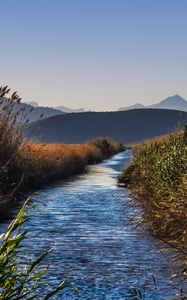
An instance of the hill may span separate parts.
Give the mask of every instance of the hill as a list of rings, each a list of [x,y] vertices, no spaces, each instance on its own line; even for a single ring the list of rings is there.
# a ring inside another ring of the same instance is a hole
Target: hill
[[[73,109],[65,106],[60,105],[62,106],[54,107],[50,107],[50,108],[55,110],[62,111],[64,113],[75,113],[82,112],[86,111],[82,108]],[[47,107],[39,106],[37,102],[33,101],[29,101],[31,102],[24,102],[24,104],[26,104],[30,105],[34,107],[43,107],[44,109]]]
[[[178,95],[173,95],[175,96],[168,97],[157,104],[155,104],[149,107],[153,108],[170,109],[183,111],[187,112],[187,101],[185,99]]]
[[[145,106],[144,105],[140,103],[138,103],[134,104],[134,105],[122,108],[119,108],[119,111],[122,111],[136,109],[145,108]]]
[[[60,110],[56,109],[50,107],[36,106],[37,104],[36,102],[32,102],[26,103],[22,102],[20,103],[15,103],[14,106],[14,111],[17,112],[19,111],[19,116],[17,119],[17,121],[19,121],[23,119],[27,119],[28,118],[30,123],[39,120],[41,117],[44,118],[50,117],[56,115],[60,115],[64,113]],[[3,105],[6,106],[7,104],[7,98],[5,97],[1,100],[3,101]],[[33,105],[29,104],[32,103]]]
[[[36,142],[49,143],[81,143],[95,138],[99,136],[105,137],[109,137],[117,141],[122,141],[126,143],[131,143],[147,139],[169,133],[183,127],[187,122],[187,113],[172,110],[152,109],[136,109],[134,110],[115,112],[89,112],[73,114],[67,114],[55,116],[33,123],[25,131],[25,135]]]
[[[56,109],[61,111],[65,113],[76,113],[85,112],[85,110],[83,108],[73,109],[63,106],[58,106]]]
[[[186,100],[179,95],[173,95],[175,96],[167,97],[167,98],[163,100],[158,103],[152,105],[146,106],[140,103],[138,103],[134,105],[118,109],[120,110],[118,111],[131,110],[129,109],[149,108],[166,109],[176,110],[183,111],[187,112],[187,100]]]

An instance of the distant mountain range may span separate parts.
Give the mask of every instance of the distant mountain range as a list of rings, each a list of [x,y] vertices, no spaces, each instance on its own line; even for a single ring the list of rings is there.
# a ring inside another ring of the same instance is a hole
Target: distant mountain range
[[[173,95],[175,96],[168,97],[160,102],[159,103],[147,106],[142,105],[144,104],[138,103],[134,104],[134,105],[118,109],[120,110],[118,111],[123,111],[133,109],[153,108],[166,109],[167,109],[183,111],[187,112],[187,100],[186,100],[179,95]]]
[[[70,109],[66,107],[62,106],[61,106],[58,108],[48,107],[40,106],[39,107],[37,102],[23,102],[19,103],[15,103],[14,106],[14,110],[15,112],[20,111],[18,118],[18,121],[24,120],[28,119],[30,124],[31,123],[37,121],[42,118],[43,119],[56,115],[61,115],[65,113],[84,112],[84,110],[82,109]],[[3,99],[3,104],[1,105],[6,105],[7,101],[7,99],[5,96]]]
[[[30,122],[38,121],[42,113],[43,115],[42,119],[43,118],[47,118],[56,115],[60,115],[66,113],[82,113],[86,111],[83,108],[73,109],[63,106],[59,106],[55,108],[54,107],[50,107],[38,106],[38,103],[33,101],[34,102],[22,102],[22,103],[18,105],[18,109],[22,108],[23,106],[25,109],[25,115],[29,115],[28,119],[29,118]],[[140,103],[137,103],[131,106],[120,108],[119,111],[123,111],[135,109],[145,109],[150,108],[157,109],[155,108],[162,109],[167,109],[183,111],[187,112],[187,102],[185,99],[178,95],[174,95],[163,100],[158,103],[152,105],[146,106]],[[31,113],[30,112],[30,111],[33,107],[34,108]]]
[[[53,108],[40,106],[35,106],[22,102],[20,103],[15,103],[14,106],[14,110],[15,112],[19,111],[20,112],[18,116],[18,121],[20,121],[28,119],[30,124],[31,123],[34,122],[42,118],[42,119],[56,115],[60,115],[64,113],[63,112],[59,110]],[[8,99],[4,97],[3,100],[3,104],[1,105],[6,105],[7,100]]]
[[[54,116],[31,124],[25,131],[25,136],[31,139],[35,142],[48,143],[80,143],[99,137],[109,137],[117,141],[121,141],[127,143],[132,143],[137,142],[166,134],[181,128],[187,123],[187,113],[174,110],[158,109],[134,109],[132,110],[113,112],[92,112],[65,114]]]
[[[65,113],[73,113],[84,112],[84,110],[83,108],[77,109],[73,109],[63,106],[55,107],[57,108],[51,107],[39,106],[37,102],[32,101],[30,102],[22,102],[19,104],[15,106],[16,110],[18,110],[21,108],[25,108],[24,115],[28,115],[29,121],[32,122],[36,121],[40,119],[41,114],[43,115],[42,118],[45,118],[50,117],[55,115],[59,115]],[[31,109],[33,109],[32,112],[31,111],[30,113]]]
[[[85,112],[85,110],[83,108],[73,109],[63,106],[59,106],[55,109],[57,109],[65,113],[76,113]]]
[[[21,102],[20,104],[16,104],[15,107],[15,111],[22,109],[22,113],[21,111],[19,118],[22,119],[24,116],[24,118],[28,118],[30,123],[37,121],[42,117],[42,119],[43,119],[58,115],[76,113],[85,113],[85,110],[83,108],[73,109],[63,106],[59,106],[55,108],[51,107],[38,106],[38,103],[33,101],[34,102]],[[169,97],[156,104],[155,104],[148,106],[144,106],[143,104],[139,103],[127,107],[121,108],[120,107],[119,111],[124,111],[136,109],[169,109],[174,110],[183,111],[187,112],[187,101],[179,95],[174,95],[176,96]],[[6,98],[4,98],[5,103],[6,102]]]

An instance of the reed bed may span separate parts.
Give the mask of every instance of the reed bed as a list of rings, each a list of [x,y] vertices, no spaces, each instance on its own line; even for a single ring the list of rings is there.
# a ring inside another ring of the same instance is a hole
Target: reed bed
[[[99,138],[99,139],[83,144],[74,144],[70,145],[66,144],[32,144],[26,141],[22,144],[20,148],[21,152],[19,155],[19,168],[17,164],[17,172],[19,172],[22,179],[21,187],[24,192],[32,188],[38,188],[54,180],[68,177],[68,176],[85,172],[87,165],[97,163],[123,150],[124,148],[121,144],[112,142],[107,139],[103,139]],[[102,148],[98,145],[98,141],[101,143],[107,144],[109,148]]]
[[[11,96],[8,96],[11,90],[7,87],[0,87],[0,204],[6,205],[14,200],[24,197],[25,193],[32,189],[36,189],[49,182],[56,179],[83,172],[85,171],[87,165],[99,162],[103,159],[107,158],[116,153],[124,149],[122,144],[115,143],[105,138],[99,138],[93,141],[84,144],[78,145],[52,144],[44,145],[33,144],[22,138],[22,131],[24,127],[29,121],[23,110],[17,111],[15,107],[21,100],[15,91]]]
[[[120,183],[123,183],[132,190],[134,195],[141,205],[144,213],[144,224],[146,224],[153,234],[163,240],[177,249],[185,258],[184,275],[187,276],[186,268],[187,270],[187,126],[184,131],[175,133],[137,146],[133,149],[134,155],[134,159],[130,165],[122,174],[118,179]]]
[[[0,87],[0,218],[7,218],[10,211],[17,199],[24,200],[28,191],[41,187],[52,180],[83,172],[85,171],[88,164],[96,163],[124,149],[122,145],[111,141],[105,138],[99,138],[95,140],[84,144],[78,145],[53,144],[49,145],[35,145],[22,138],[22,130],[24,125],[28,123],[28,119],[21,118],[22,111],[17,112],[14,108],[17,103],[21,100],[15,91],[10,97],[6,98],[10,91],[7,87]],[[18,215],[8,228],[7,233],[0,235],[0,300],[27,299],[42,299],[46,300],[52,298],[66,287],[65,282],[60,283],[56,288],[49,291],[48,282],[43,281],[46,273],[49,267],[43,268],[43,262],[45,256],[49,254],[50,250],[33,260],[25,253],[25,261],[20,263],[19,257],[21,244],[26,237],[26,233],[23,228],[28,218],[25,213],[27,201],[23,206]]]
[[[23,151],[24,155],[23,158],[25,162],[23,166],[24,172],[27,176],[26,180],[28,185],[30,181],[34,185],[39,185],[44,184],[52,180],[66,177],[70,175],[84,172],[88,164],[92,164],[97,163],[106,158],[118,152],[122,148],[114,146],[115,145],[107,140],[107,142],[110,146],[110,151],[108,151],[106,155],[99,146],[96,145],[96,141],[78,145],[78,144],[73,145],[61,144],[49,144],[43,145],[39,144],[26,144]],[[99,139],[104,143],[105,139]]]

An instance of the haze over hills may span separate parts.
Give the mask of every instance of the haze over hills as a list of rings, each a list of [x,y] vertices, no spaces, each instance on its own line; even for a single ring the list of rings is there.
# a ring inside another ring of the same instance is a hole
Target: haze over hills
[[[128,106],[123,108],[119,108],[119,110],[117,111],[122,111],[136,109],[146,108],[143,104],[139,103],[137,103],[131,106]]]
[[[179,95],[173,95],[175,96],[167,97],[167,98],[163,100],[158,103],[152,105],[146,106],[140,103],[134,104],[134,105],[122,108],[119,109],[119,111],[129,110],[131,109],[150,108],[167,109],[183,111],[187,112],[187,100],[186,100]]]
[[[63,112],[64,113],[72,113],[82,112],[86,111],[82,108],[73,109],[65,106],[60,105],[62,106],[54,107],[50,107],[53,109],[59,110]],[[39,104],[37,102],[33,101],[28,101],[30,102],[22,102],[29,105],[30,105],[34,107],[39,107]],[[40,106],[40,107],[44,107],[45,108],[44,106]]]
[[[34,107],[38,107],[39,106],[37,102],[33,101],[28,101],[30,102],[22,102],[29,105],[30,105]]]
[[[173,95],[175,96],[168,97],[165,99],[155,104],[146,106],[141,103],[137,103],[127,107],[121,108],[117,111],[124,111],[134,109],[145,109],[149,108],[168,109],[183,111],[187,112],[187,100],[178,95]],[[54,115],[58,115],[62,113],[76,113],[85,112],[84,108],[80,108],[74,109],[76,108],[70,108],[62,105],[55,108],[54,107],[50,107],[38,106],[37,102],[31,101],[33,102],[28,102],[22,103],[23,106],[26,105],[26,110],[30,110],[33,106],[35,109],[32,114],[31,118],[31,122],[38,120],[38,115],[42,113],[44,114],[44,118],[49,117]]]
[[[33,123],[26,129],[25,134],[26,136],[36,142],[49,143],[81,143],[95,138],[100,136],[105,137],[109,137],[117,141],[121,141],[127,143],[131,143],[147,139],[166,134],[181,128],[187,123],[187,113],[172,110],[154,109],[136,109],[132,110],[115,112],[89,112],[73,114],[66,114],[55,116]]]
[[[38,106],[36,107],[33,106],[25,103],[20,103],[15,105],[15,110],[18,111],[22,108],[25,110],[22,113],[22,115],[26,116],[28,119],[30,123],[39,120],[41,117],[44,118],[50,117],[55,115],[59,115],[63,114],[63,112],[59,110],[49,107]]]
[[[42,119],[50,117],[56,115],[60,115],[66,113],[84,112],[84,110],[82,109],[70,109],[66,107],[62,106],[58,108],[48,107],[42,106],[38,106],[38,103],[33,101],[34,102],[22,102],[18,104],[15,103],[15,107],[14,109],[15,111],[19,111],[21,110],[19,119],[23,119],[23,118],[27,119],[28,117],[29,123],[30,123],[34,122],[40,119],[42,115]],[[6,102],[6,98],[4,98],[5,103]]]
[[[19,115],[18,119],[17,117],[18,121],[29,119],[29,123],[39,120],[41,117],[44,118],[50,117],[55,115],[59,115],[63,114],[63,112],[59,110],[49,107],[37,106],[37,103],[35,102],[30,102],[34,105],[31,105],[27,103],[22,102],[20,103],[15,103],[14,106],[14,111],[17,112],[19,111]],[[5,106],[7,102],[8,101],[6,97],[5,98],[4,96],[2,105]]]
[[[76,113],[85,112],[85,110],[83,108],[73,109],[63,106],[59,106],[55,108],[65,113]]]

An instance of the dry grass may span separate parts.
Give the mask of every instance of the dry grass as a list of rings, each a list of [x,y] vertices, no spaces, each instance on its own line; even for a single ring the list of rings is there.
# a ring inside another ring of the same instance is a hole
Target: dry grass
[[[70,175],[79,173],[84,172],[87,165],[97,163],[124,149],[121,144],[113,142],[107,139],[103,139],[99,138],[91,142],[83,144],[76,144],[72,145],[62,144],[49,144],[43,145],[25,144],[24,149],[22,152],[22,158],[24,152],[24,156],[25,164],[24,162],[25,173],[27,174],[28,180],[27,179],[28,184],[32,179],[32,183],[37,185],[39,182],[39,185],[55,179],[60,178],[66,177]],[[35,182],[35,178],[39,178],[38,181]]]
[[[144,222],[152,232],[156,236],[168,243],[177,249],[187,257],[187,128],[184,132],[180,132],[145,143],[134,148],[134,159],[132,163],[123,173],[118,180],[124,183],[131,189],[143,208],[145,218]]]
[[[27,121],[20,123],[22,112],[14,112],[14,105],[20,102],[20,99],[15,92],[6,100],[3,98],[9,94],[10,90],[6,87],[0,87],[0,204],[12,203],[13,200],[23,196],[28,191],[34,188],[38,188],[52,180],[83,172],[88,164],[91,164],[99,162],[103,159],[107,158],[123,149],[123,145],[111,141],[105,138],[99,138],[91,142],[79,145],[66,145],[62,144],[36,145],[30,143],[22,138],[22,128]]]
[[[25,145],[24,154],[25,162],[25,167],[28,178],[28,181],[34,177],[34,173],[37,178],[37,180],[32,183],[35,185],[40,185],[54,179],[66,177],[72,174],[75,174],[83,172],[88,164],[96,163],[102,160],[102,155],[101,151],[92,144],[88,144],[76,145],[54,144],[41,145],[27,144]]]

